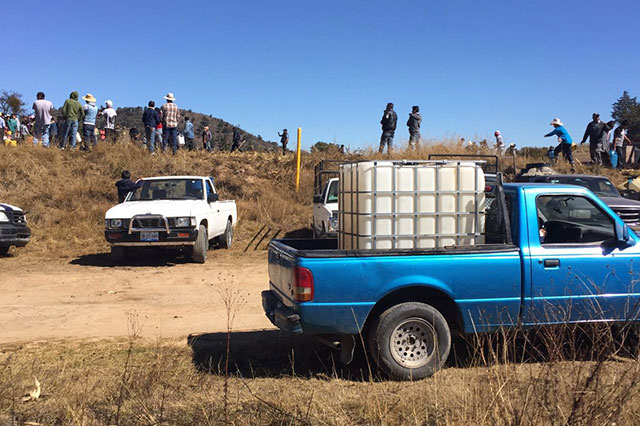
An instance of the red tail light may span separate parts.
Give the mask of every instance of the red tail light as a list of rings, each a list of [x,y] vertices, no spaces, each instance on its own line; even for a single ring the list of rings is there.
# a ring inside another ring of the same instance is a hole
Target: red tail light
[[[301,302],[312,301],[314,296],[314,285],[313,274],[309,269],[301,267],[296,266],[294,270],[295,275],[294,292],[294,300]]]

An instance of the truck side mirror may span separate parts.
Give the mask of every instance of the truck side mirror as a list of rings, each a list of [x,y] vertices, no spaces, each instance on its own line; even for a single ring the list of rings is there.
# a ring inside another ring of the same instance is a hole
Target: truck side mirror
[[[616,222],[616,236],[618,243],[620,247],[629,247],[634,245],[635,241],[631,238],[629,234],[629,230],[627,225],[623,223],[623,224]]]
[[[322,197],[322,195],[314,195],[313,199],[313,203],[316,204],[321,203],[323,202]]]
[[[208,201],[209,203],[214,202],[219,200],[219,195],[216,193],[208,193]]]

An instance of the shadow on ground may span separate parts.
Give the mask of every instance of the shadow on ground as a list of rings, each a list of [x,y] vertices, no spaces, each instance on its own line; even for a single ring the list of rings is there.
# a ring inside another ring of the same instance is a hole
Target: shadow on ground
[[[124,261],[118,262],[113,261],[109,252],[82,255],[68,262],[73,265],[107,267],[131,266],[138,267],[144,267],[173,266],[177,264],[191,263],[191,259],[185,254],[175,250],[165,250],[150,248],[139,248],[129,254]]]

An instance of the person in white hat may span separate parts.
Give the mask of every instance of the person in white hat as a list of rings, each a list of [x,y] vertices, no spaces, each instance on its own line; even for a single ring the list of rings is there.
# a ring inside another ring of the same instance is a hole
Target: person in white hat
[[[95,136],[95,124],[98,112],[98,109],[95,103],[97,99],[92,94],[88,93],[81,98],[87,102],[82,107],[84,111],[83,130],[83,140],[84,144],[83,149],[89,152],[92,141],[94,147],[97,145],[97,139]]]
[[[168,143],[171,143],[172,152],[174,156],[178,148],[178,135],[177,128],[180,117],[179,108],[174,102],[175,100],[173,93],[169,92],[164,98],[167,102],[162,106],[163,130],[163,152],[166,148]]]
[[[495,147],[497,156],[498,155],[502,155],[504,146],[503,138],[500,131],[496,130],[494,133],[495,139],[496,137],[496,142]]]
[[[574,162],[572,154],[572,138],[564,127],[563,124],[559,118],[554,118],[550,124],[554,127],[553,131],[543,136],[546,137],[557,136],[560,143],[560,149],[562,153],[565,158],[569,162],[571,166],[571,170],[574,171]]]
[[[117,142],[116,141],[115,120],[117,115],[116,111],[112,107],[114,103],[110,100],[106,100],[105,103],[106,108],[101,111],[100,115],[105,116],[105,124],[104,128],[105,132],[105,140],[109,140],[113,143]]]

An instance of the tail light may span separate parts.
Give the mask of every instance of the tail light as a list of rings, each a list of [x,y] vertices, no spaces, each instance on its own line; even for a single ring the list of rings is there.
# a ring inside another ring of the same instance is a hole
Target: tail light
[[[297,266],[296,266],[294,270],[295,276],[295,282],[293,290],[294,294],[294,299],[299,302],[304,302],[313,300],[314,294],[314,285],[313,274],[309,269]]]

